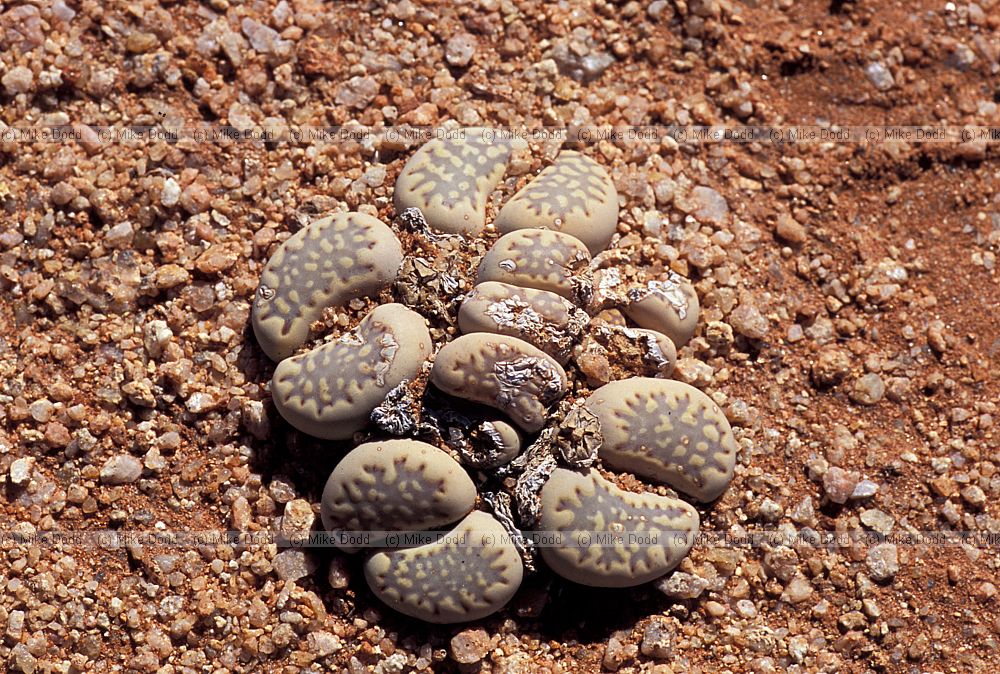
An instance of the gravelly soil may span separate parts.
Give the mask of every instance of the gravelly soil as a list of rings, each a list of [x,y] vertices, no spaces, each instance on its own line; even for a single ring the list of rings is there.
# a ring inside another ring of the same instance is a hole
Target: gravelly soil
[[[737,428],[742,463],[727,495],[702,515],[706,532],[778,527],[783,533],[948,530],[997,532],[1000,300],[995,257],[1000,241],[1000,169],[996,147],[981,143],[679,144],[602,142],[580,146],[613,172],[623,202],[618,246],[642,266],[673,269],[695,280],[704,309],[698,336],[681,351],[677,377],[712,392]],[[627,2],[316,3],[55,1],[0,9],[0,125],[254,123],[562,126],[572,124],[997,124],[1000,5],[929,2]],[[260,269],[277,243],[318,213],[355,208],[392,220],[391,187],[411,148],[377,148],[361,143],[115,143],[81,142],[0,144],[0,503],[8,531],[300,530],[311,527],[319,487],[342,450],[292,433],[275,414],[265,385],[273,368],[248,333],[249,306]],[[574,587],[543,572],[529,579],[509,609],[475,626],[430,627],[395,616],[368,593],[356,559],[233,541],[199,548],[35,546],[5,539],[0,564],[0,658],[12,672],[401,671],[424,669],[475,671],[984,671],[998,663],[997,548],[853,543],[830,547],[696,548],[666,584],[610,592]],[[516,160],[489,213],[554,156],[559,144],[543,142]],[[352,326],[371,304],[359,301],[317,324],[316,339]],[[622,475],[626,488],[650,488]]]

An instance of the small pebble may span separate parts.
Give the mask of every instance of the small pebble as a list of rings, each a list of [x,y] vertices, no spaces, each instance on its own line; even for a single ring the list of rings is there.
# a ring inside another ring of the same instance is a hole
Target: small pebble
[[[141,476],[143,467],[139,459],[131,455],[123,454],[112,457],[105,462],[100,471],[100,478],[103,483],[114,485],[128,484],[136,481]]]
[[[179,185],[173,177],[172,177],[165,180],[161,193],[161,205],[169,208],[178,204],[181,192]]]
[[[624,644],[619,636],[616,635],[609,638],[602,661],[603,667],[610,671],[617,671],[627,662],[631,660],[636,656],[638,649],[634,644]]]
[[[25,622],[25,612],[22,610],[13,610],[8,614],[5,634],[10,640],[15,642],[19,641],[22,635]]]
[[[881,510],[876,509],[863,510],[860,516],[860,520],[864,525],[881,534],[888,535],[893,529],[895,522],[894,518]]]
[[[736,612],[743,617],[749,619],[753,618],[757,616],[757,611],[756,607],[752,601],[747,599],[743,599],[736,602]]]
[[[976,586],[973,592],[973,596],[978,602],[983,603],[989,602],[991,600],[997,595],[998,591],[996,585],[988,581],[984,581]]]
[[[105,243],[110,247],[115,248],[123,248],[129,245],[133,239],[134,233],[133,227],[130,222],[126,221],[117,224],[110,228],[104,238]]]
[[[184,268],[176,264],[167,264],[157,268],[153,275],[153,283],[155,287],[161,290],[166,290],[174,288],[188,282],[190,275]]]
[[[836,466],[832,466],[826,472],[823,477],[823,484],[825,493],[828,499],[833,503],[842,504],[846,503],[853,493],[856,486],[859,480],[859,476],[856,472],[848,471]]]
[[[969,485],[961,490],[960,494],[964,502],[970,507],[974,509],[981,509],[985,506],[987,498],[985,493],[982,488],[977,485]]]
[[[789,215],[786,212],[778,216],[776,231],[778,237],[787,242],[795,245],[799,245],[806,242],[807,236],[805,227]]]
[[[644,656],[656,659],[667,659],[672,656],[674,635],[671,626],[665,620],[654,618],[644,627],[640,650]]]
[[[718,191],[706,186],[696,186],[692,190],[689,198],[694,206],[694,214],[698,221],[716,226],[720,226],[726,223],[729,211],[727,200]]]
[[[31,477],[35,462],[34,457],[22,457],[12,462],[9,471],[9,476],[12,483],[19,486],[27,484]]]
[[[54,410],[54,406],[52,402],[46,399],[40,399],[33,402],[29,406],[29,412],[34,420],[41,423],[48,422],[51,417]]]
[[[809,599],[813,592],[813,588],[808,579],[799,574],[791,579],[786,586],[782,595],[782,599],[796,605]]]
[[[312,555],[302,550],[290,549],[279,553],[274,557],[272,564],[274,571],[281,580],[290,581],[295,581],[313,573],[318,566]]]
[[[448,40],[445,47],[445,57],[449,65],[457,67],[464,67],[468,65],[474,56],[477,46],[477,42],[476,37],[468,33],[459,33]]]
[[[819,353],[812,367],[812,380],[818,387],[828,387],[838,384],[843,381],[850,372],[851,364],[851,357],[845,350],[838,346],[830,345],[823,348]]]
[[[450,644],[452,657],[458,664],[473,664],[481,661],[489,653],[490,643],[490,636],[484,629],[469,629],[459,633],[452,638]]]
[[[9,70],[0,78],[0,82],[9,96],[27,93],[32,89],[34,78],[33,72],[28,68],[24,66],[15,66]]]
[[[335,104],[358,109],[362,109],[371,104],[380,89],[377,81],[370,77],[358,76],[349,79],[338,87],[335,96]]]
[[[767,336],[770,325],[768,320],[755,305],[749,302],[741,302],[739,306],[731,312],[728,321],[736,332],[750,339],[761,340]]]
[[[695,599],[701,596],[704,591],[708,588],[709,582],[702,578],[688,573],[677,571],[656,584],[656,587],[667,596],[677,599]]]
[[[317,631],[308,633],[307,640],[309,651],[320,657],[324,657],[335,653],[343,648],[342,640],[337,636],[326,631]]]
[[[220,403],[210,393],[200,392],[196,392],[189,397],[186,402],[186,408],[191,412],[195,414],[203,414],[215,408]]]
[[[870,480],[864,479],[858,482],[851,494],[850,498],[853,500],[859,500],[871,498],[877,494],[879,489],[878,485]]]
[[[32,674],[36,671],[37,663],[35,656],[31,653],[26,645],[18,643],[12,648],[10,654],[16,669],[24,674]]]
[[[877,582],[882,582],[891,581],[899,571],[899,566],[897,548],[895,544],[887,543],[883,543],[873,547],[868,551],[866,562],[869,573],[873,580]]]
[[[315,521],[315,516],[310,502],[303,499],[295,499],[286,503],[281,521],[281,534],[294,544],[303,542],[307,539]]]
[[[851,400],[859,404],[866,405],[873,405],[879,402],[882,398],[885,392],[885,385],[881,377],[875,373],[868,373],[856,380],[850,395]]]
[[[880,61],[876,61],[868,64],[865,68],[865,72],[869,80],[876,89],[880,91],[889,91],[895,84],[894,77],[884,63]]]

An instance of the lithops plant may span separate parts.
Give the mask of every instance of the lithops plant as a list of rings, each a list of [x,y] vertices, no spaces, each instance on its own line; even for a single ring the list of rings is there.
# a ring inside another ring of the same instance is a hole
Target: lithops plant
[[[667,484],[703,502],[713,501],[726,489],[735,472],[736,446],[729,422],[714,401],[701,391],[679,381],[634,377],[607,384],[593,393],[583,404],[600,419],[603,441],[599,456],[608,466]]]
[[[449,454],[434,446],[417,440],[401,439],[364,443],[347,454],[337,465],[327,481],[321,500],[321,517],[325,528],[332,532],[351,532],[371,530],[388,531],[415,529],[430,529],[453,523],[471,511],[476,501],[476,487],[466,472]],[[383,538],[371,543],[379,544]]]
[[[483,333],[471,333],[458,338],[441,348],[436,357],[431,374],[431,381],[441,390],[451,395],[492,406],[506,413],[523,429],[529,432],[539,431],[546,421],[546,409],[566,392],[567,381],[565,371],[554,359],[525,341],[513,337]]]
[[[271,257],[261,275],[252,309],[252,323],[256,339],[264,352],[277,362],[293,354],[307,339],[311,323],[319,318],[324,308],[345,305],[350,299],[374,294],[394,279],[403,259],[401,246],[392,230],[377,218],[360,213],[341,213],[318,219],[286,240]]]
[[[280,414],[299,430],[324,439],[347,439],[367,424],[372,411],[390,391],[404,380],[415,377],[431,353],[432,343],[424,318],[401,304],[386,304],[378,307],[368,314],[354,330],[337,340],[281,362],[275,370],[271,386],[274,403]]]
[[[444,536],[442,541],[419,546],[375,553],[364,564],[365,579],[376,596],[400,613],[432,623],[451,623],[471,621],[490,615],[507,604],[521,584],[524,570],[521,557],[514,545],[507,540],[506,531],[494,517],[482,511],[474,511]]]
[[[425,144],[405,164],[395,185],[393,228],[358,213],[320,219],[282,245],[265,269],[254,305],[254,327],[264,351],[279,362],[270,386],[276,408],[296,429],[323,439],[340,440],[364,435],[362,443],[344,456],[326,482],[321,509],[324,528],[338,532],[390,531],[368,544],[394,546],[365,554],[365,577],[374,594],[397,611],[428,622],[451,623],[478,619],[501,609],[515,593],[526,570],[535,571],[533,546],[520,529],[534,526],[563,536],[540,555],[552,572],[576,583],[609,587],[639,585],[671,571],[688,552],[700,525],[698,511],[681,499],[623,490],[598,470],[617,469],[669,486],[694,501],[718,499],[735,473],[736,443],[725,417],[708,395],[669,379],[680,349],[696,331],[700,307],[692,284],[670,271],[643,279],[618,273],[627,251],[606,250],[618,230],[618,197],[608,172],[585,154],[567,150],[506,202],[494,222],[499,238],[486,226],[489,196],[501,183],[514,146],[483,141],[468,131]],[[351,298],[380,294],[398,301],[376,307],[343,337],[295,355],[328,306],[356,315]],[[418,545],[406,533],[443,530],[446,535]],[[407,259],[392,229],[405,233]],[[478,250],[471,260],[456,253]]]
[[[476,286],[463,302],[458,313],[458,326],[463,333],[488,332],[516,337],[523,340],[544,351],[563,365],[569,358],[574,344],[578,342],[583,331],[589,321],[589,316],[567,299],[551,292],[496,282],[484,282]]]
[[[684,501],[650,494],[637,494],[621,490],[593,469],[584,472],[557,467],[541,490],[540,529],[562,534],[561,543],[542,547],[541,555],[551,569],[563,577],[582,584],[600,587],[625,587],[640,584],[658,578],[676,566],[692,547],[699,528],[698,512]]]
[[[531,229],[512,232],[500,238],[482,259],[477,271],[477,283],[492,281],[552,292],[580,305],[585,305],[590,301],[591,289],[588,274],[591,257],[583,243],[568,234],[546,230]]]
[[[623,309],[624,313],[641,327],[655,330],[667,335],[678,347],[685,345],[693,335],[697,326],[699,314],[699,301],[693,286],[675,272],[670,272],[665,279],[646,282],[645,286],[629,289],[627,293],[628,303]]]
[[[554,162],[506,203],[500,211],[494,223],[498,231],[505,234],[516,230],[531,229],[547,229],[571,235],[580,241],[595,255],[609,246],[617,227],[619,207],[617,192],[608,172],[593,159],[579,152],[563,151]]]
[[[478,235],[485,227],[485,210],[488,197],[504,175],[514,144],[505,142],[490,142],[483,139],[481,130],[468,129],[456,131],[449,137],[435,139],[426,143],[411,156],[399,175],[394,192],[394,204],[398,214],[409,208],[419,209],[428,225],[439,231],[454,234]]]

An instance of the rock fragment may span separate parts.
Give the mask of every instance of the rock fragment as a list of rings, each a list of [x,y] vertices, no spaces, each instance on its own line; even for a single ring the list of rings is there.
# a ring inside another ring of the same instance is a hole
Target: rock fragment
[[[142,472],[142,464],[139,459],[130,455],[122,454],[109,458],[104,464],[101,469],[100,474],[101,481],[106,484],[117,485],[126,484],[134,482],[139,478]]]
[[[881,400],[885,392],[885,385],[880,375],[876,373],[868,373],[858,378],[849,394],[852,401],[862,405],[875,405]]]
[[[806,242],[808,238],[807,232],[804,226],[787,213],[782,213],[778,217],[775,231],[778,237],[789,244],[800,245]]]
[[[750,339],[761,340],[766,337],[769,329],[769,321],[752,302],[741,302],[731,313],[728,320],[736,332]]]
[[[22,457],[13,461],[10,466],[9,473],[10,482],[18,486],[22,486],[28,483],[31,477],[35,463],[34,457]]]
[[[489,633],[482,629],[470,629],[463,631],[452,637],[450,644],[451,656],[458,664],[473,664],[481,661],[489,653],[490,643]]]
[[[860,478],[857,472],[848,471],[836,466],[831,466],[823,476],[823,484],[825,493],[827,497],[831,502],[844,505],[851,496]]]
[[[289,549],[279,553],[273,558],[272,566],[279,579],[286,581],[296,581],[313,573],[317,568],[317,563],[310,553],[297,549]]]
[[[892,74],[883,62],[879,61],[873,61],[866,65],[865,72],[869,80],[876,89],[883,92],[892,89],[895,85],[895,81]]]
[[[674,637],[672,628],[664,619],[654,618],[645,626],[640,647],[640,651],[644,656],[662,660],[669,659],[673,653],[673,641]]]
[[[449,65],[461,68],[466,66],[471,62],[477,47],[477,41],[474,35],[464,32],[455,35],[448,39],[445,45],[445,58]]]
[[[708,586],[708,581],[693,574],[677,571],[655,584],[657,589],[669,597],[676,599],[687,600],[696,599],[702,595]]]
[[[709,187],[700,185],[693,188],[688,198],[693,209],[693,215],[701,222],[717,226],[724,225],[728,217],[729,210],[727,201],[719,192]]]
[[[294,545],[301,544],[307,540],[312,529],[315,517],[311,504],[303,499],[295,499],[286,503],[281,520],[280,534],[289,542]]]
[[[31,91],[34,83],[34,76],[32,70],[24,66],[19,65],[12,68],[4,73],[0,81],[9,97],[27,93]]]
[[[877,582],[887,582],[892,580],[900,570],[896,544],[882,543],[869,549],[866,559],[866,564],[871,578]]]
[[[817,387],[827,387],[835,385],[843,381],[850,371],[851,361],[849,354],[843,349],[834,345],[829,345],[821,349],[812,367],[812,379]]]
[[[379,88],[378,82],[371,77],[355,76],[344,82],[338,87],[335,97],[336,104],[358,109],[363,109],[369,105],[378,94]]]

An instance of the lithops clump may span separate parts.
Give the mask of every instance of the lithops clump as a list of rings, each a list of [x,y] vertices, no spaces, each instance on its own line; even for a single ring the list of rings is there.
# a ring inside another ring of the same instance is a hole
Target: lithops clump
[[[619,489],[595,470],[578,471],[557,467],[541,490],[540,530],[562,533],[561,544],[541,547],[542,557],[553,571],[574,582],[597,587],[628,587],[653,580],[673,569],[690,550],[699,529],[699,515],[693,507],[681,500],[646,493],[636,494]]]
[[[671,271],[665,279],[650,281],[643,286],[632,288],[627,291],[628,304],[623,308],[624,313],[641,327],[658,331],[668,336],[678,348],[686,344],[694,334],[699,316],[699,301],[693,286],[678,274]]]
[[[405,164],[396,182],[394,193],[394,204],[398,214],[409,208],[418,208],[429,226],[437,230],[451,234],[478,235],[485,227],[485,210],[488,197],[504,175],[513,147],[512,143],[484,141],[480,131],[473,129],[455,130],[454,136],[431,140],[418,149]]]
[[[593,256],[608,246],[616,230],[619,210],[618,197],[613,181],[605,169],[590,157],[575,151],[563,151],[552,165],[546,168],[503,206],[494,223],[498,231],[505,234],[520,229],[548,229],[572,235],[585,244]]]
[[[414,440],[402,439],[364,443],[347,454],[336,466],[326,483],[321,502],[321,514],[324,527],[331,532],[418,530],[432,529],[453,523],[469,513],[475,505],[476,487],[464,469],[444,451],[432,445]],[[377,546],[384,538],[368,543]]]
[[[276,369],[270,385],[275,405],[282,416],[297,429],[323,439],[347,439],[367,424],[372,410],[381,403],[388,393],[405,379],[414,379],[433,349],[425,318],[400,304],[386,304],[378,307],[368,314],[354,330],[337,340],[281,362]]]
[[[477,285],[463,302],[458,313],[458,324],[463,333],[485,332],[507,335],[519,338],[546,352],[562,364],[568,360],[573,346],[579,339],[589,320],[589,316],[563,297],[548,291],[525,288],[498,282],[486,282]]]
[[[307,339],[311,323],[319,318],[325,308],[346,304],[350,299],[375,294],[394,279],[403,259],[401,246],[392,230],[378,219],[365,214],[353,212],[336,214],[316,220],[286,240],[271,257],[262,272],[252,308],[252,323],[256,338],[263,351],[273,360],[279,361],[293,354]]]
[[[719,497],[733,477],[736,457],[736,445],[729,422],[716,404],[700,390],[678,381],[636,377],[610,383],[598,389],[585,401],[585,406],[599,417],[603,442],[599,452],[601,460],[608,466],[667,484],[703,502],[709,502]]]
[[[540,430],[545,423],[547,408],[565,393],[567,384],[566,374],[561,366],[547,354],[524,341],[513,337],[483,333],[464,335],[442,347],[436,357],[430,376],[432,382],[443,392],[468,400],[485,404],[500,410],[506,414],[525,431],[532,432]]]
[[[375,553],[364,564],[365,577],[372,592],[388,605],[403,614],[432,623],[452,623],[476,620],[494,613],[508,603],[520,585],[524,569],[520,554],[509,539],[503,526],[492,515],[475,510],[439,541],[419,546]]]
[[[733,475],[737,449],[727,421],[707,395],[669,379],[680,347],[695,333],[699,307],[693,286],[672,272],[651,280],[625,249],[606,250],[617,228],[618,200],[610,177],[594,160],[567,150],[503,206],[495,224],[501,235],[489,248],[484,238],[487,201],[503,176],[513,146],[483,142],[475,130],[426,143],[406,162],[395,186],[393,227],[407,243],[406,260],[392,230],[369,216],[346,214],[320,220],[290,239],[267,265],[254,307],[254,328],[268,355],[281,360],[301,346],[323,308],[380,292],[401,302],[375,307],[350,334],[279,363],[270,386],[277,410],[297,429],[326,440],[369,434],[337,464],[324,489],[321,511],[324,527],[343,536],[340,543],[347,551],[366,545],[391,545],[395,549],[366,551],[365,576],[374,593],[392,608],[417,619],[442,623],[476,620],[499,610],[516,592],[525,569],[534,572],[535,544],[521,529],[536,528],[564,533],[561,543],[540,550],[553,573],[586,585],[621,587],[647,582],[670,571],[688,551],[699,526],[698,512],[679,499],[621,490],[596,470],[613,468],[668,485],[702,502],[717,499]],[[458,522],[443,538],[425,538]],[[347,303],[347,312],[357,312],[362,304]]]
[[[500,238],[483,258],[478,268],[477,283],[494,281],[522,287],[548,291],[559,295],[583,307],[590,301],[591,287],[587,273],[591,257],[585,245],[573,236],[548,230],[531,229],[515,231]]]

